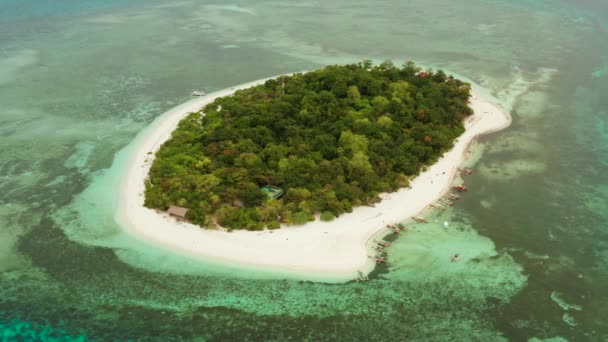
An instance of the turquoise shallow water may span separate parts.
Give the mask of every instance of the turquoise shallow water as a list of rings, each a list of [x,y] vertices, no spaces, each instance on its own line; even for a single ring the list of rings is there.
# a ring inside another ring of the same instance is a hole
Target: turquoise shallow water
[[[241,0],[226,5],[212,2],[127,1],[44,2],[0,0],[0,269],[0,340],[127,340],[415,340],[565,340],[600,341],[608,339],[608,233],[608,124],[608,48],[606,4],[600,1],[423,1],[370,3],[362,1],[265,2]],[[185,100],[194,87],[210,91],[277,74],[364,58],[406,60],[448,69],[487,87],[513,112],[513,126],[482,138],[470,163],[475,174],[463,180],[472,191],[449,212],[431,214],[431,224],[419,226],[396,238],[387,255],[389,265],[377,269],[368,283],[329,284],[290,280],[279,274],[260,276],[193,261],[126,237],[112,219],[116,183],[129,151],[119,154],[152,119]],[[462,253],[462,262],[450,263],[449,255]]]

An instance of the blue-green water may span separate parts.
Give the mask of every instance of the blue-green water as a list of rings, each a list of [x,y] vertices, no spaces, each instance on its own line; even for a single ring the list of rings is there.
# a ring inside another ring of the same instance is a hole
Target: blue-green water
[[[181,340],[439,340],[520,340],[560,338],[575,341],[602,341],[608,339],[608,96],[608,5],[603,1],[396,1],[236,1],[228,4],[209,1],[0,1],[0,340]],[[513,126],[482,138],[475,154],[474,175],[464,180],[471,191],[453,210],[433,216],[431,224],[418,227],[396,239],[388,254],[389,266],[377,269],[369,282],[334,285],[285,279],[278,275],[257,277],[186,259],[124,236],[112,217],[116,186],[129,151],[124,149],[154,118],[185,100],[192,89],[215,90],[276,74],[359,60],[363,58],[405,60],[441,67],[474,80],[491,90],[513,114]],[[463,262],[449,263],[449,254],[463,253]]]

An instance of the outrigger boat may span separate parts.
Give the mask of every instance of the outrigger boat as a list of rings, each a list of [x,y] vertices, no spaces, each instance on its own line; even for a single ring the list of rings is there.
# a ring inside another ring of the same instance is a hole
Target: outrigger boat
[[[467,168],[461,168],[460,167],[459,172],[464,175],[468,175],[472,174],[472,170]]]
[[[392,244],[390,242],[383,240],[377,242],[378,245],[384,247],[388,247]]]
[[[459,192],[465,192],[469,190],[465,187],[467,186],[461,185],[454,185],[456,186],[451,187],[455,190]]]
[[[400,233],[400,229],[397,226],[393,225],[387,225],[387,228],[394,232],[394,233],[398,234]]]
[[[368,276],[363,273],[364,272],[358,271],[358,275],[356,279],[356,281],[361,282],[361,281],[365,281],[369,280]]]
[[[445,205],[452,206],[454,205],[454,202],[450,201],[446,199],[442,199],[441,202],[442,203]]]
[[[452,199],[457,200],[461,198],[459,195],[451,193],[448,193],[447,196],[448,197]]]
[[[378,257],[370,256],[369,255],[370,259],[374,260],[377,264],[386,263],[386,259],[383,257]]]
[[[378,245],[384,247],[388,247],[392,244],[390,242],[383,240],[377,242]]]
[[[428,223],[428,221],[424,218],[417,216],[415,216],[411,218],[418,222],[423,223]]]
[[[444,211],[447,209],[440,204],[430,204],[431,207]]]

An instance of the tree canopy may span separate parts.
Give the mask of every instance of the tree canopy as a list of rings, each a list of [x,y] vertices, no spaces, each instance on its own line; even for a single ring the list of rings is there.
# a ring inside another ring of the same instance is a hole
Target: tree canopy
[[[314,219],[314,215],[323,213],[323,219],[329,220],[358,206],[377,202],[379,193],[395,191],[408,185],[409,180],[451,148],[455,139],[464,132],[463,119],[473,113],[468,104],[471,86],[440,71],[422,71],[410,61],[400,68],[388,61],[373,67],[369,61],[355,64],[328,67],[303,74],[278,77],[258,86],[236,92],[231,96],[219,98],[198,112],[189,114],[157,152],[146,183],[145,206],[165,210],[173,205],[189,208],[188,217],[192,222],[206,227],[221,226],[233,229],[249,229],[278,228],[281,222],[289,224],[302,224]],[[269,199],[261,189],[269,184],[285,190],[285,195],[279,199]]]

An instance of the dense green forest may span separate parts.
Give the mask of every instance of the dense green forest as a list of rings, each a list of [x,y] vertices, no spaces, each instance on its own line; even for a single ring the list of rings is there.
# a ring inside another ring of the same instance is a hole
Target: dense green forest
[[[232,229],[249,229],[278,228],[281,222],[288,224],[302,224],[315,219],[315,214],[321,214],[321,220],[329,220],[358,206],[374,204],[380,192],[391,192],[408,185],[409,180],[451,148],[455,139],[464,132],[463,119],[473,113],[468,105],[470,85],[438,71],[427,70],[423,72],[410,61],[400,68],[387,61],[374,67],[369,60],[361,63],[341,66],[329,66],[316,71],[273,79],[262,85],[238,91],[234,95],[217,99],[201,111],[187,116],[157,153],[146,182],[145,206],[164,210],[174,205],[189,208],[187,219],[205,227],[221,226]],[[269,185],[282,188],[286,192],[281,199],[269,199],[261,188]]]

